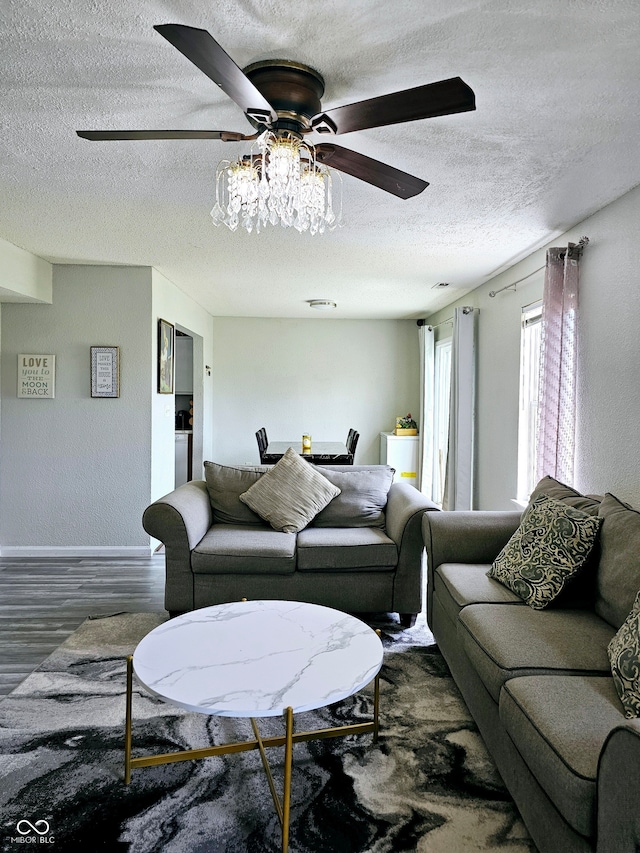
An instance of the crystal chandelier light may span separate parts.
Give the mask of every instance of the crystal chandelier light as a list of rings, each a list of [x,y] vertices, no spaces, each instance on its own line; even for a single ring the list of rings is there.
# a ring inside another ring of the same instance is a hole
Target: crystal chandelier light
[[[317,162],[314,146],[289,133],[275,134],[267,129],[258,137],[249,154],[235,161],[223,160],[218,165],[216,175],[216,203],[210,213],[215,227],[223,223],[233,232],[240,226],[251,232],[255,229],[257,233],[268,224],[296,228],[299,232],[322,233],[327,229],[332,230],[341,224],[342,203],[341,192],[341,179],[338,174],[339,201],[336,214],[333,204],[333,172]]]

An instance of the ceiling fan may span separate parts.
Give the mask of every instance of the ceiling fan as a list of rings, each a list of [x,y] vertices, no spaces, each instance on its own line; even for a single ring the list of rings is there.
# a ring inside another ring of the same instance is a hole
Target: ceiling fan
[[[305,65],[287,60],[269,60],[254,63],[241,70],[208,31],[179,24],[165,24],[153,27],[238,104],[257,133],[249,135],[231,131],[207,130],[165,130],[77,131],[78,136],[92,141],[186,139],[212,139],[226,142],[252,140],[266,130],[299,138],[311,132],[330,136],[438,116],[475,110],[474,91],[459,77],[452,78],[326,110],[322,109],[321,98],[324,93],[324,79],[317,71]],[[428,186],[428,182],[364,155],[328,142],[314,146],[318,161],[404,199],[417,195]]]

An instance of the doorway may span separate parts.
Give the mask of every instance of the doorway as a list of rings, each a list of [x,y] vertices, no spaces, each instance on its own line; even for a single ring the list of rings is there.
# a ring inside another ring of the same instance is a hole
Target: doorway
[[[174,355],[175,361],[174,397],[175,401],[175,455],[176,487],[189,480],[203,478],[203,411],[204,399],[203,338],[186,328],[176,324],[175,347]]]

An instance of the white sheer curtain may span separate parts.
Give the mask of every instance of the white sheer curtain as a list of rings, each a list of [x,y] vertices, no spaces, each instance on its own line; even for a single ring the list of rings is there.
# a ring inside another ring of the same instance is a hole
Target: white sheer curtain
[[[434,402],[434,368],[435,336],[433,328],[424,324],[418,327],[420,359],[420,409],[419,468],[419,489],[431,499],[433,487],[433,424]]]
[[[577,330],[579,267],[578,261],[582,247],[570,243],[567,249],[550,248],[547,252],[543,297],[537,439],[537,480],[548,474],[570,485],[574,474]]]
[[[475,398],[476,356],[474,310],[469,307],[455,308],[453,326],[449,423],[449,439],[443,509],[448,510],[469,510],[473,508],[474,472]]]

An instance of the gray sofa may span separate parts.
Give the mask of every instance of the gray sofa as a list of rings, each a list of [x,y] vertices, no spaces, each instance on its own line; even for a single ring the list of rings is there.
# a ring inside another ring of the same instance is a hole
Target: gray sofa
[[[534,610],[506,587],[486,575],[489,567],[520,524],[519,512],[443,512],[423,515],[423,534],[428,563],[427,619],[444,657],[534,841],[542,853],[577,851],[605,853],[636,853],[640,848],[640,719],[627,719],[614,685],[606,648],[632,607],[640,582],[640,514],[608,494],[602,499],[587,497],[546,477],[536,490],[602,518],[598,540],[584,570],[547,609]]]
[[[392,483],[393,469],[386,466],[320,466],[316,469],[342,490],[304,529],[297,533],[282,533],[271,528],[240,501],[239,496],[264,473],[270,470],[269,466],[225,466],[205,462],[206,481],[191,481],[153,503],[144,511],[143,526],[149,534],[164,543],[166,559],[165,608],[173,615],[209,605],[245,598],[300,600],[329,606],[349,612],[398,612],[404,627],[413,625],[422,605],[422,513],[438,508],[410,484]]]

